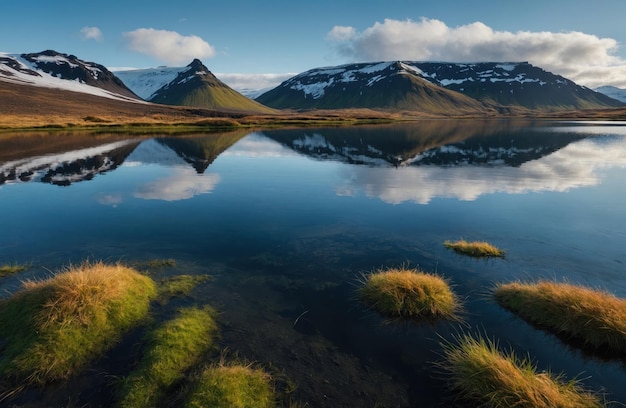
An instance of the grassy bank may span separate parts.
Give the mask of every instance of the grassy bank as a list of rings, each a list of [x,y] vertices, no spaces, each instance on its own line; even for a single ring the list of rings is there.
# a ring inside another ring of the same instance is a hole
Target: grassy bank
[[[605,291],[597,290],[571,284],[542,281],[536,283],[526,283],[516,282],[496,285],[493,294],[495,299],[500,305],[517,314],[524,319],[532,323],[561,335],[581,341],[587,346],[593,349],[601,349],[622,355],[626,355],[626,300],[620,299]]]
[[[460,254],[478,258],[499,257],[504,257],[505,252],[489,243],[484,241],[472,241],[460,240],[455,242],[447,241],[443,242],[445,247],[451,249]]]
[[[1,339],[5,347],[0,358],[0,374],[21,381],[40,383],[67,378],[116,343],[123,333],[138,323],[147,315],[150,302],[156,295],[155,283],[150,279],[127,267],[120,265],[109,265],[99,262],[71,267],[46,280],[25,282],[22,289],[0,304],[0,315]]]
[[[463,398],[474,401],[481,406],[494,407],[549,408],[600,407],[605,406],[598,396],[586,391],[575,381],[565,381],[560,377],[547,372],[538,372],[532,363],[528,358],[520,359],[513,352],[501,353],[494,342],[480,338],[476,339],[468,335],[463,335],[458,338],[458,344],[443,344],[445,359],[442,366],[450,375],[453,388],[461,394]]]
[[[129,408],[154,407],[165,396],[168,389],[177,382],[184,378],[186,371],[199,362],[202,356],[214,347],[214,339],[217,333],[217,325],[214,319],[215,312],[206,306],[205,308],[187,308],[179,310],[178,315],[155,330],[149,335],[147,346],[139,365],[124,382],[121,393],[120,406]]]
[[[419,271],[415,269],[397,268],[392,268],[375,272],[364,277],[364,285],[359,291],[360,297],[365,304],[387,317],[394,318],[407,318],[419,320],[455,319],[460,306],[460,302],[445,280],[439,276]]]

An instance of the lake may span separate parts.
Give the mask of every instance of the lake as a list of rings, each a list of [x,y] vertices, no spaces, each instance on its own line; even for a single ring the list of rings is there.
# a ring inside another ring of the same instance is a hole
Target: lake
[[[489,295],[495,283],[547,279],[604,289],[626,299],[626,122],[591,122],[429,120],[417,123],[320,129],[307,128],[182,135],[146,135],[62,133],[0,134],[0,264],[27,263],[31,268],[17,275],[0,278],[0,293],[5,297],[20,287],[21,280],[47,278],[55,271],[88,259],[131,264],[172,257],[177,265],[152,270],[156,278],[181,274],[209,274],[213,278],[185,296],[154,307],[155,319],[163,319],[179,306],[208,303],[219,311],[220,346],[228,355],[259,364],[273,373],[280,388],[291,388],[295,406],[364,407],[465,406],[450,390],[438,363],[442,361],[442,343],[461,333],[479,333],[498,342],[501,348],[531,358],[539,368],[580,380],[585,387],[605,394],[607,400],[626,404],[626,361],[595,356],[532,326],[497,305]],[[445,276],[464,303],[463,322],[427,324],[388,322],[361,304],[357,295],[364,274],[397,265],[413,267]],[[67,384],[54,384],[43,389],[27,390],[3,401],[4,406],[107,406],[113,403],[115,389],[111,378],[127,375],[137,334]],[[480,260],[464,257],[443,247],[444,240],[485,240],[507,251],[504,259]]]

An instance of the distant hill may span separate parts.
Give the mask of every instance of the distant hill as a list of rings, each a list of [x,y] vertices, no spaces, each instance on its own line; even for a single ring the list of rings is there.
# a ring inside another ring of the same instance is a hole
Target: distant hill
[[[626,89],[624,89],[612,86],[602,86],[594,89],[595,91],[603,94],[612,98],[626,103]]]
[[[114,71],[114,74],[129,88],[140,97],[145,100],[149,100],[157,90],[173,81],[181,72],[187,69],[187,67],[156,67],[158,68],[136,69],[132,70]]]
[[[271,90],[259,96],[256,100],[268,106],[279,108],[306,109],[323,108],[335,109],[365,107],[369,108],[415,110],[436,113],[470,110],[485,111],[491,109],[516,108],[554,110],[593,109],[624,106],[623,103],[527,63],[485,63],[465,64],[457,63],[396,61],[352,64],[313,69],[293,77]]]
[[[161,104],[197,107],[263,113],[269,113],[274,110],[244,96],[231,88],[214,76],[200,60],[195,59],[171,81],[159,89],[150,96],[149,101]]]

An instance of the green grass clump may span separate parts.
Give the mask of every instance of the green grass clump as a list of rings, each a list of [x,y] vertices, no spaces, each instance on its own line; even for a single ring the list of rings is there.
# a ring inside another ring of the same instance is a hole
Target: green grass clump
[[[386,316],[393,318],[404,318],[432,320],[439,319],[455,319],[460,306],[460,302],[445,280],[439,276],[412,269],[398,268],[392,268],[385,270],[380,270],[364,277],[364,285],[359,292],[360,296],[364,303]]]
[[[214,318],[215,312],[208,307],[202,308],[193,307],[180,309],[177,317],[165,323],[150,334],[147,348],[137,369],[131,373],[124,383],[120,403],[121,407],[137,408],[142,407],[154,407],[172,385],[184,378],[186,371],[194,365],[198,363],[202,356],[214,346],[214,339],[217,333],[217,325]]]
[[[560,283],[545,281],[540,281],[534,284],[517,282],[496,285],[493,294],[496,301],[502,306],[514,312],[527,321],[566,337],[581,341],[587,346],[595,350],[601,349],[622,355],[626,354],[626,300],[620,299],[607,292],[566,283]]]
[[[82,264],[68,269],[47,280],[25,282],[22,289],[9,298],[0,302],[0,337],[5,346],[0,358],[0,375],[35,383],[42,383],[67,378],[116,343],[123,333],[141,321],[148,313],[150,301],[156,296],[155,282],[130,268],[120,265],[107,265],[101,262]]]
[[[563,381],[561,376],[555,376],[548,372],[537,372],[536,368],[528,358],[520,359],[512,352],[501,353],[494,342],[480,338],[476,339],[469,335],[461,335],[458,340],[458,344],[443,344],[445,359],[441,366],[451,374],[451,385],[465,398],[475,401],[482,406],[503,408],[507,407],[526,408],[567,408],[600,407],[604,406],[599,397],[584,390],[577,381]]]
[[[176,266],[176,260],[172,258],[158,258],[156,259],[152,259],[134,264],[136,268],[141,270],[148,269],[155,269],[167,267],[172,267]]]
[[[9,275],[18,273],[23,271],[27,269],[29,267],[26,265],[15,264],[11,265],[0,265],[0,277],[3,277]]]
[[[445,247],[451,249],[460,254],[478,258],[491,257],[504,257],[505,253],[504,251],[487,242],[481,241],[473,241],[459,240],[454,242],[448,241],[443,242]]]
[[[159,298],[164,300],[174,296],[180,296],[187,295],[198,285],[211,279],[211,275],[178,275],[163,280],[159,282]]]
[[[234,364],[230,365],[220,364],[221,365],[207,367],[194,383],[184,408],[202,408],[206,407],[219,408],[266,408],[275,407],[276,403],[270,375],[258,368],[254,368],[249,365]]]

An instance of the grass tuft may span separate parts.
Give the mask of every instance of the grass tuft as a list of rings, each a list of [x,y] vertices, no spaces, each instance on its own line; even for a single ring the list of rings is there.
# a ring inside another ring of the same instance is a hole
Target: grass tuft
[[[205,368],[193,385],[184,407],[189,408],[202,408],[206,407],[219,408],[268,408],[277,406],[270,375],[258,368],[254,368],[249,365],[235,364],[223,364]]]
[[[496,285],[493,293],[495,299],[500,305],[517,314],[527,321],[566,337],[581,341],[587,346],[595,350],[602,350],[621,355],[626,354],[626,300],[620,299],[607,292],[566,283],[559,283],[540,280],[537,284],[516,282]]]
[[[18,273],[28,269],[28,265],[17,264],[13,264],[11,265],[0,265],[0,277],[3,277],[9,275]]]
[[[138,262],[132,265],[136,268],[141,270],[152,269],[157,269],[167,267],[172,267],[176,266],[176,260],[172,258],[159,258],[155,259],[151,259],[143,262]]]
[[[214,339],[217,333],[217,325],[214,318],[216,313],[209,307],[201,308],[192,307],[180,309],[177,317],[165,323],[150,334],[147,348],[138,368],[125,380],[119,406],[124,407],[135,408],[156,406],[160,398],[164,397],[167,389],[185,377],[185,372],[199,361],[202,356],[214,347]]]
[[[116,343],[123,333],[141,321],[148,313],[150,301],[156,296],[155,284],[151,279],[127,267],[120,265],[107,265],[101,262],[82,264],[68,269],[47,280],[24,282],[22,289],[9,298],[0,302],[0,326],[2,330],[1,340],[5,344],[0,360],[0,375],[39,384],[67,378]]]
[[[182,296],[187,295],[198,285],[213,278],[209,275],[179,275],[164,279],[159,282],[159,298],[163,301],[175,296]]]
[[[359,291],[360,296],[364,303],[376,310],[385,316],[393,318],[407,318],[419,320],[455,319],[460,306],[460,302],[447,283],[442,277],[413,269],[397,268],[391,268],[386,270],[380,270],[364,277],[364,285]]]
[[[598,407],[604,406],[599,397],[584,390],[577,381],[563,381],[561,376],[555,376],[548,372],[537,372],[536,368],[528,358],[520,359],[511,351],[502,354],[494,342],[480,337],[476,339],[469,335],[460,335],[457,344],[442,344],[446,361],[442,363],[443,368],[450,373],[452,386],[465,398],[489,407],[551,408]]]
[[[473,241],[459,240],[454,242],[448,241],[443,242],[445,247],[451,249],[460,254],[478,258],[493,257],[502,257],[506,256],[504,251],[487,242],[481,241]]]

